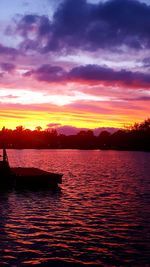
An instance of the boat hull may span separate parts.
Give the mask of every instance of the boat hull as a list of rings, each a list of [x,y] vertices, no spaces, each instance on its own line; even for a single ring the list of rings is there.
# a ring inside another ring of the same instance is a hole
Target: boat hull
[[[44,171],[36,168],[23,168],[20,167],[16,168],[11,168],[11,171],[9,176],[5,177],[4,176],[1,178],[0,185],[1,188],[5,188],[24,189],[35,189],[50,188],[54,188],[58,187],[58,185],[62,183],[62,174],[53,173]]]

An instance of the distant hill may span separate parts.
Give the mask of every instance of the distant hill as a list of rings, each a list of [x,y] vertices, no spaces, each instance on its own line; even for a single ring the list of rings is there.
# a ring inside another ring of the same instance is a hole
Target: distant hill
[[[90,129],[86,128],[79,128],[71,126],[66,125],[64,126],[59,126],[54,129],[56,129],[58,134],[63,134],[67,136],[71,135],[75,135],[79,133],[81,131],[86,131]],[[103,131],[107,131],[112,134],[120,129],[116,128],[110,127],[101,127],[99,128],[91,129],[93,132],[95,136],[97,136]]]

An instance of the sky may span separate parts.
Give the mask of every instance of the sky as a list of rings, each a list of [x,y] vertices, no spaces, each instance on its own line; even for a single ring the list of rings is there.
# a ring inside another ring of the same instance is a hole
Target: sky
[[[40,125],[43,129],[56,127],[72,127],[94,129],[100,127],[107,127],[122,128],[147,119],[150,115],[150,0],[141,0],[44,0],[0,0],[0,128],[5,127],[14,129],[17,125],[22,125],[26,128],[33,129]]]

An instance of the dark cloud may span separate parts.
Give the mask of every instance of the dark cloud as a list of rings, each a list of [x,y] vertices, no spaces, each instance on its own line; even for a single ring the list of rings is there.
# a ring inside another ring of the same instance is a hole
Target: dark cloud
[[[33,40],[26,38],[28,39],[26,39],[22,42],[21,43],[19,49],[19,50],[24,52],[25,50],[25,52],[29,50],[33,50],[34,51],[38,50],[39,46],[39,42],[37,40]]]
[[[34,14],[29,14],[31,15],[26,15],[21,18],[17,24],[17,33],[18,33],[25,39],[21,42],[20,47],[20,49],[24,51],[31,50],[42,50],[41,46],[42,48],[43,39],[46,38],[44,42],[48,43],[49,34],[51,30],[51,24],[48,18],[49,17],[36,15]]]
[[[43,16],[35,15],[29,14],[31,15],[26,15],[21,18],[17,26],[17,31],[21,33],[21,35],[26,36],[27,36],[32,33],[35,34],[35,32],[38,36],[42,35],[41,36],[49,33],[51,29],[51,24],[48,18],[49,17]]]
[[[110,68],[103,67],[96,65],[87,65],[85,66],[81,66],[73,68],[70,72],[69,75],[70,78],[76,80],[98,81],[115,82],[119,82],[130,85],[131,84],[135,83],[146,84],[150,84],[150,75],[145,73],[128,71],[124,69],[117,71]]]
[[[38,15],[25,15],[25,16],[21,18],[17,26],[17,30],[22,36],[26,37],[28,34],[29,33],[33,31],[35,32],[35,30],[37,31],[39,25],[38,24],[38,20],[41,19]]]
[[[64,69],[58,66],[53,66],[46,64],[44,65],[43,65],[36,70],[32,70],[24,74],[24,76],[34,76],[37,80],[41,81],[54,82],[58,81],[57,82],[62,80],[66,80],[67,76],[66,78],[66,72],[63,70]]]
[[[118,71],[116,71],[110,68],[104,67],[102,67],[98,65],[93,65],[79,66],[72,69],[68,72],[67,72],[62,68],[58,66],[53,66],[46,64],[48,65],[43,65],[36,70],[32,70],[26,73],[25,76],[34,76],[37,80],[49,82],[71,81],[75,81],[96,82],[106,82],[116,84],[135,85],[140,87],[141,86],[145,86],[150,85],[150,75],[145,73],[128,71],[123,69]]]
[[[81,48],[80,49],[95,51],[95,50],[101,48],[105,48],[109,49],[123,45],[137,49],[150,48],[150,6],[147,5],[136,0],[111,0],[94,4],[89,3],[85,0],[64,0],[58,7],[54,14],[52,21],[50,21],[48,17],[44,16],[31,15],[27,15],[22,18],[18,24],[18,31],[27,38],[29,42],[34,40],[29,38],[29,33],[36,33],[36,42],[39,42],[38,50],[42,52],[53,51],[58,51]],[[32,49],[32,45],[28,45],[27,48]]]
[[[44,36],[50,33],[52,29],[51,23],[47,17],[46,16],[42,16],[40,19],[39,28],[38,27],[38,32],[40,36]]]
[[[0,66],[2,70],[2,71],[11,72],[14,70],[15,70],[16,66],[12,63],[10,63],[4,62],[0,64]]]
[[[14,48],[9,47],[5,46],[4,47],[1,43],[0,45],[0,54],[7,55],[13,57],[17,55],[18,53],[16,49]]]
[[[142,62],[143,67],[148,68],[150,67],[150,57],[146,57],[148,58],[144,58]]]

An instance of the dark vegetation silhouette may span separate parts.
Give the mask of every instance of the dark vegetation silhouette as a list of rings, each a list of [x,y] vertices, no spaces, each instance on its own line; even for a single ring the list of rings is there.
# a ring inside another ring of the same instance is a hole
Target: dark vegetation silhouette
[[[17,126],[15,130],[9,129],[3,127],[0,133],[0,146],[1,148],[5,145],[6,148],[22,149],[28,148],[37,149],[90,149],[105,149],[128,150],[150,151],[150,117],[148,119],[140,123],[136,123],[132,126],[124,129],[119,130],[112,134],[107,131],[103,131],[97,136],[94,135],[92,130],[82,131],[75,135],[67,136],[63,134],[58,134],[56,129],[50,129],[44,130],[38,125],[35,130],[26,129],[22,126]]]

